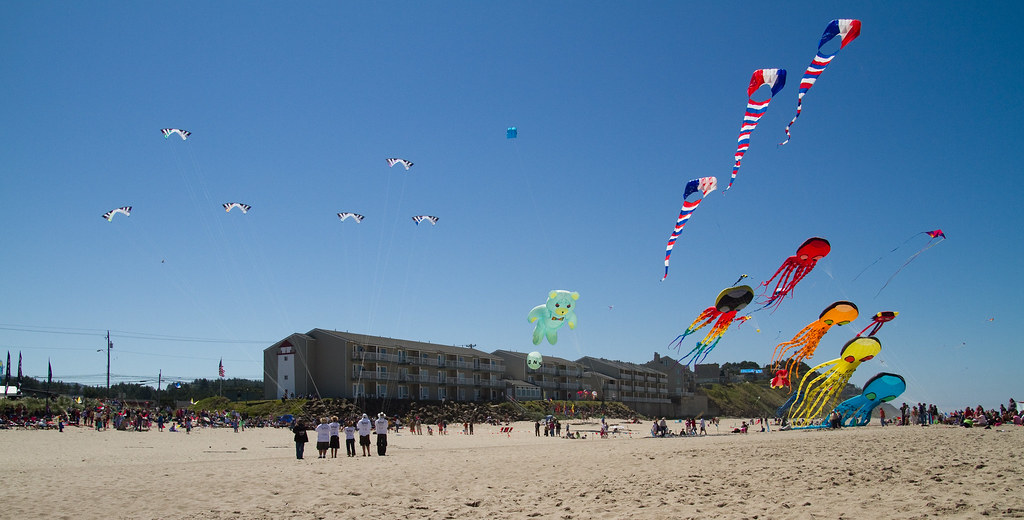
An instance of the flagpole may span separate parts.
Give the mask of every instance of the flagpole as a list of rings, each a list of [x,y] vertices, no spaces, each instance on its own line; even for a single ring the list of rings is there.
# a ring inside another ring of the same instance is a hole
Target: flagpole
[[[106,396],[109,400],[110,396],[110,351],[112,348],[112,343],[110,337],[109,330],[107,330],[106,341],[107,339],[107,361],[106,384]]]
[[[52,378],[52,366],[50,361],[48,358],[48,374],[46,388],[46,415],[49,416],[50,414],[50,385]]]

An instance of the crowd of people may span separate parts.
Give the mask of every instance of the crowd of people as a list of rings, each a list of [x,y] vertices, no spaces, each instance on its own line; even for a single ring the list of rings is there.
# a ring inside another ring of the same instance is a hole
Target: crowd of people
[[[24,408],[17,406],[0,414],[0,428],[61,429],[66,426],[84,427],[101,431],[113,430],[128,431],[148,431],[152,429],[191,432],[193,427],[231,427],[238,433],[248,427],[275,426],[277,421],[272,417],[247,417],[234,410],[193,410],[186,408],[173,409],[169,407],[159,408],[140,406],[117,400],[109,400],[85,409],[73,408],[52,410],[42,413],[31,413]]]

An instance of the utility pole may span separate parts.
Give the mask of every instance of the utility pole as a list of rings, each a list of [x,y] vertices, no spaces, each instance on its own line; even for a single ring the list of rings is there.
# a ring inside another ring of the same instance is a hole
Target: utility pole
[[[159,411],[160,406],[159,395],[161,387],[162,381],[162,370],[161,368],[158,374],[158,385],[156,395],[156,406]]]
[[[106,341],[107,339],[107,361],[106,384],[106,395],[109,400],[110,397],[110,351],[113,346],[110,337],[109,330],[107,330]]]

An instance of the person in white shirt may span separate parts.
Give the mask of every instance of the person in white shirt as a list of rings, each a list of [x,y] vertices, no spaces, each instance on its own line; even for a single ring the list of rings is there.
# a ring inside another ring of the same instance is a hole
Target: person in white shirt
[[[344,431],[346,438],[346,448],[347,456],[352,457],[356,457],[355,442],[355,426],[353,421],[349,420],[345,426]]]
[[[386,456],[388,424],[388,420],[385,414],[381,412],[375,422],[377,437],[377,450],[379,456]]]
[[[319,454],[318,458],[326,458],[326,454],[330,444],[330,427],[328,423],[328,419],[326,417],[322,417],[319,424],[315,429],[317,433],[317,449]]]
[[[331,458],[336,458],[338,450],[340,447],[340,426],[337,416],[332,416],[331,421],[328,425],[330,434],[329,445],[331,452]]]
[[[364,413],[362,417],[358,422],[356,426],[359,433],[359,439],[363,454],[363,456],[370,456],[370,435],[373,426],[367,414]]]

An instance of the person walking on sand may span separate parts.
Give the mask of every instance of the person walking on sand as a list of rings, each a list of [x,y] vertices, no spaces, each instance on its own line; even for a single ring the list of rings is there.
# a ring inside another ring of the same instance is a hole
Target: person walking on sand
[[[359,433],[359,442],[362,449],[362,453],[364,457],[371,456],[370,451],[370,436],[373,426],[366,413],[364,413],[356,426]]]
[[[294,439],[296,446],[296,458],[300,460],[303,459],[304,447],[306,442],[308,442],[308,437],[306,432],[306,428],[302,421],[298,419],[292,429],[294,435]]]
[[[700,422],[699,432],[698,435],[702,435],[707,436],[707,434],[705,420],[702,416]]]
[[[388,420],[385,414],[381,412],[375,422],[375,426],[377,435],[377,448],[378,456],[385,456],[387,447]]]

